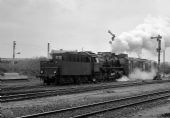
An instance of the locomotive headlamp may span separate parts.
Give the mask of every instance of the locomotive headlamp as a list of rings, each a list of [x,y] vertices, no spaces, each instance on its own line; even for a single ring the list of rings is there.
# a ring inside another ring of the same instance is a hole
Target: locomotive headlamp
[[[43,74],[43,70],[41,70],[40,73]]]
[[[58,72],[54,71],[54,75],[55,74]]]

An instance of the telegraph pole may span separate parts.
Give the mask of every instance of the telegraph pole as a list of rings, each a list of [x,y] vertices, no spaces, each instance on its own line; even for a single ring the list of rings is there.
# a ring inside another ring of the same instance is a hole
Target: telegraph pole
[[[47,57],[49,60],[50,48],[50,43],[48,43],[47,48]]]
[[[16,41],[13,41],[13,58],[12,63],[13,67],[12,65],[12,70],[14,73],[14,69],[15,59],[15,53],[16,45]]]
[[[165,77],[165,48],[163,51],[163,77]]]
[[[15,53],[16,45],[16,41],[13,41],[13,59],[15,59]]]
[[[161,46],[161,42],[162,36],[159,35],[155,37],[151,37],[151,39],[157,39],[158,45],[157,51],[158,53],[158,62],[157,71],[158,69],[157,75],[157,79],[160,80],[161,79],[160,76],[160,58]]]
[[[14,66],[15,57],[15,53],[16,45],[16,41],[13,41],[13,64]]]

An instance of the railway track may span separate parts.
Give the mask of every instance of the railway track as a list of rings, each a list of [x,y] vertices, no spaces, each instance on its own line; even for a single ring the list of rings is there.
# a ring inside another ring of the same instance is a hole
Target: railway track
[[[143,84],[141,83],[134,82],[132,83],[121,84],[117,85],[119,84],[115,85],[106,85],[91,87],[76,88],[74,87],[67,89],[52,90],[38,91],[33,91],[25,93],[15,94],[11,93],[13,94],[6,94],[1,96],[1,100],[0,101],[3,102],[16,101],[20,100],[29,99],[35,98],[48,96],[61,95],[67,94],[78,93],[90,91],[105,89],[120,87],[122,87],[133,86]]]
[[[67,94],[79,93],[83,92],[99,90],[113,88],[123,87],[134,86],[138,85],[151,84],[160,83],[160,81],[156,81],[152,82],[136,82],[128,83],[113,85],[106,85],[90,87],[74,88],[76,87],[65,89],[53,90],[37,91],[33,91],[26,93],[10,94],[1,95],[0,103],[1,102],[5,102],[16,101],[28,99],[38,98],[48,96],[62,95]],[[170,82],[168,81],[163,81],[166,82]],[[162,80],[161,82],[163,82]]]
[[[40,113],[29,115],[18,117],[16,118],[44,118],[49,117],[51,118],[56,117],[61,118],[59,117],[66,118],[83,118],[99,114],[104,113],[108,111],[112,111],[127,107],[140,104],[143,103],[150,102],[155,100],[162,99],[169,97],[170,97],[170,90],[159,90],[161,91],[145,93],[145,94],[136,95],[128,97],[121,98],[112,100],[95,103],[91,104],[74,107],[73,107],[62,109],[51,111]]]

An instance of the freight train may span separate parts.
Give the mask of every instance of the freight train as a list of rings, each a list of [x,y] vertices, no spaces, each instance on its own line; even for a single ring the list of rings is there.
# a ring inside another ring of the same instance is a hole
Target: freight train
[[[83,52],[73,51],[67,51],[61,50],[55,51],[53,50],[50,55],[51,55],[51,59],[45,61],[41,61],[40,64],[40,77],[43,81],[44,83],[49,84],[56,84],[56,85],[72,83],[76,84],[88,82],[93,82],[93,83],[97,82],[106,81],[115,81],[123,76],[127,76],[137,68],[143,71],[151,71],[151,69],[156,67],[157,66],[156,62],[150,60],[135,58],[131,58],[126,54],[121,54],[117,55],[113,53],[109,52],[98,52],[98,54],[93,53],[88,51]]]

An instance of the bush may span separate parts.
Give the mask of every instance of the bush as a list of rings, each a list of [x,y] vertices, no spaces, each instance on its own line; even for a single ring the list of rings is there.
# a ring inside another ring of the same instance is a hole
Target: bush
[[[38,74],[39,74],[40,65],[40,61],[42,60],[46,60],[46,58],[42,57],[38,58],[34,58],[28,59],[17,60],[14,65],[11,63],[1,63],[0,66],[0,72],[16,72],[21,74],[34,76]]]

